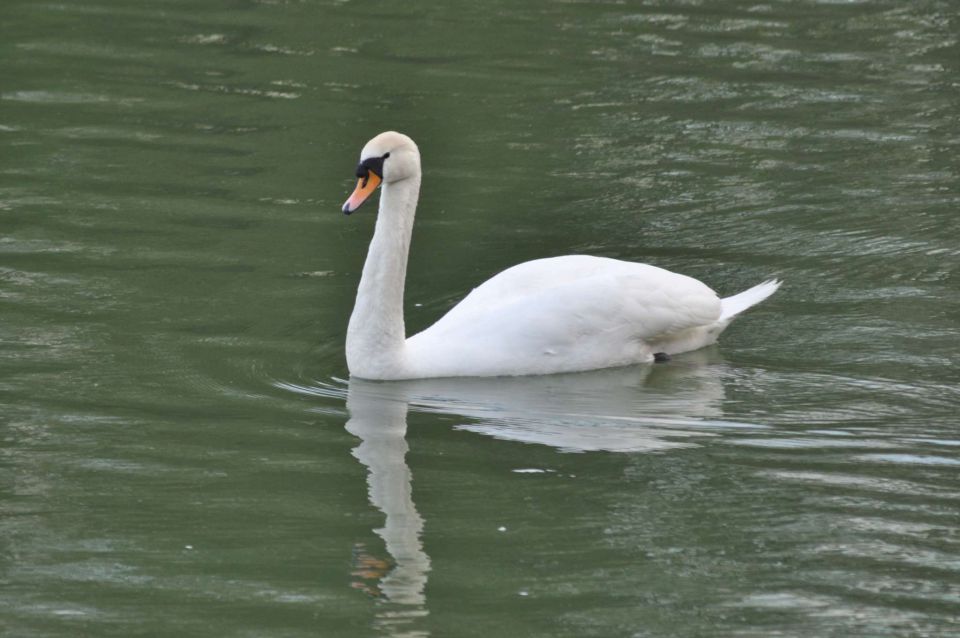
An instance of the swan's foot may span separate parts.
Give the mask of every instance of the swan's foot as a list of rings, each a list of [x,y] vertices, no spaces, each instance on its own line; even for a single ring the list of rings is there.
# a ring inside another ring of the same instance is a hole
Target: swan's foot
[[[662,363],[670,361],[672,357],[668,353],[664,352],[658,352],[653,355],[655,363]]]

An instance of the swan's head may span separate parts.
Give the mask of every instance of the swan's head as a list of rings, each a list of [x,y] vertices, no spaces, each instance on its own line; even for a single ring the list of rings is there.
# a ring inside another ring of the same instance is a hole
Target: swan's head
[[[341,209],[346,214],[352,213],[363,204],[381,183],[397,182],[420,174],[420,157],[418,147],[408,136],[391,131],[378,134],[364,146],[356,172],[358,179],[356,188]]]

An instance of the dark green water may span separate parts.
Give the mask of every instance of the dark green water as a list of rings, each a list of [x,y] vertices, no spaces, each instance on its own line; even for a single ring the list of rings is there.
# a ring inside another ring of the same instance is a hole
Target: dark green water
[[[960,6],[951,1],[799,2],[425,2],[5,0],[0,7],[0,629],[8,636],[764,636],[955,636],[960,618],[960,280]],[[698,277],[726,295],[775,275],[786,281],[781,292],[731,326],[718,346],[659,366],[544,378],[348,384],[342,349],[346,326],[374,218],[370,208],[348,219],[339,214],[362,143],[385,128],[405,131],[422,147],[425,174],[407,288],[407,329],[422,329],[484,278],[520,260],[578,252],[645,261]]]

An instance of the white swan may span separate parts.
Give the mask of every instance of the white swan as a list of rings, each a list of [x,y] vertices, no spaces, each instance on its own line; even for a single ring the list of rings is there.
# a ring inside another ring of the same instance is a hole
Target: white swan
[[[409,137],[396,132],[385,132],[373,138],[363,148],[357,170],[358,185],[341,210],[350,215],[383,183],[379,212],[347,331],[346,354],[350,375],[371,380],[391,380],[434,377],[527,375],[579,371],[655,361],[655,353],[673,354],[693,350],[712,343],[737,314],[769,297],[781,282],[771,280],[722,300],[708,286],[692,278],[649,265],[591,256],[575,255],[534,260],[511,267],[478,286],[434,325],[408,339],[404,334],[403,299],[408,253],[421,178],[419,149]]]

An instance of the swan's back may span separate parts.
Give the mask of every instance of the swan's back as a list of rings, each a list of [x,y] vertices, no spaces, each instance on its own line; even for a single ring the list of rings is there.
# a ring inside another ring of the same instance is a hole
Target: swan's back
[[[623,295],[657,296],[659,292],[666,291],[711,305],[714,300],[718,303],[716,293],[700,281],[650,265],[587,255],[570,255],[527,261],[504,270],[474,289],[438,322],[461,322],[501,306],[507,306],[552,289],[563,296],[563,289],[589,282],[601,286],[615,280],[630,287],[622,291]],[[713,316],[713,307],[703,309],[707,314]],[[719,315],[719,304],[715,314]],[[574,299],[567,300],[575,304]]]

